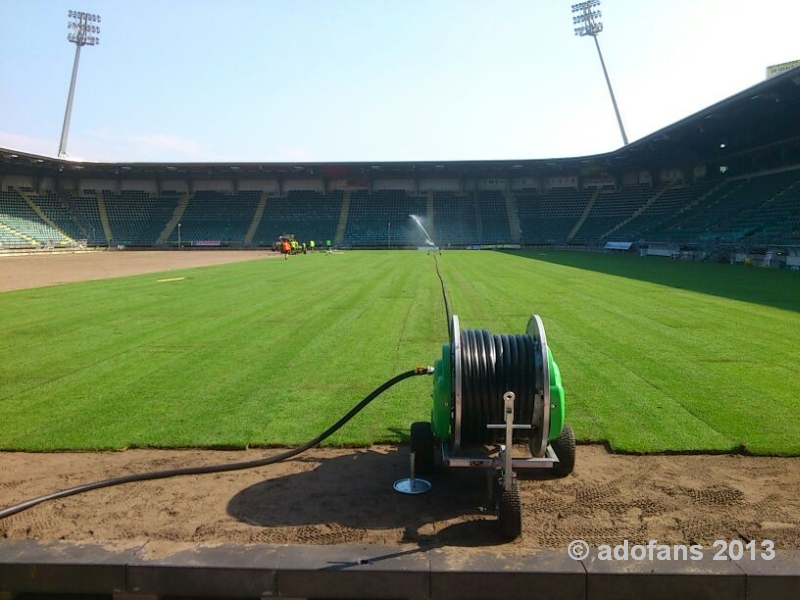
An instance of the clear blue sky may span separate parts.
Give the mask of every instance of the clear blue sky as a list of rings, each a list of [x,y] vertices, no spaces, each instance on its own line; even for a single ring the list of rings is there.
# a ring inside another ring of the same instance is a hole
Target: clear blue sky
[[[461,160],[566,157],[612,151],[622,143],[594,43],[574,36],[570,0],[249,0],[0,0],[3,50],[0,54],[0,147],[53,156],[57,155],[75,48],[66,38],[69,9],[101,14],[101,44],[82,49],[68,148],[71,158],[104,161],[332,161]],[[724,1],[720,0],[603,0],[601,45],[630,141],[636,140],[763,80],[767,65],[800,59],[799,0]]]

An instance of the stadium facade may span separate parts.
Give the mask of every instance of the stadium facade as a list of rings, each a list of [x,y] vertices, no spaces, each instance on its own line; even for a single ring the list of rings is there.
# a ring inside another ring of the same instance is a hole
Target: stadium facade
[[[118,248],[203,247],[267,248],[283,233],[352,248],[417,247],[425,239],[409,215],[419,215],[434,241],[443,247],[548,246],[588,248],[632,248],[662,254],[690,253],[710,260],[749,255],[775,257],[774,265],[794,264],[800,245],[800,67],[793,68],[614,152],[592,156],[538,160],[336,163],[107,163],[68,161],[0,148],[0,245],[7,250],[87,245]]]

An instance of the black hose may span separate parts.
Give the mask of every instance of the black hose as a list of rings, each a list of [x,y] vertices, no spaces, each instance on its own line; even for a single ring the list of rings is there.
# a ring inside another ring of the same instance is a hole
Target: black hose
[[[447,325],[449,333],[451,344],[453,340],[452,321],[452,313],[445,283],[439,268],[438,259],[434,253],[435,266],[437,275],[440,281],[441,287],[446,313]]]
[[[342,427],[379,395],[401,381],[414,376],[431,374],[432,370],[427,367],[418,367],[415,369],[401,373],[390,379],[377,388],[357,404],[347,413],[322,433],[310,441],[298,447],[267,458],[235,463],[182,468],[133,474],[84,484],[27,500],[4,509],[0,510],[0,520],[26,510],[44,502],[74,495],[97,489],[135,482],[154,480],[186,475],[197,475],[240,470],[270,465],[290,459],[319,444]]]
[[[510,390],[515,395],[514,423],[531,425],[535,403],[535,391],[542,383],[536,381],[538,370],[535,363],[536,343],[530,335],[492,335],[488,330],[461,330],[461,363],[462,383],[461,443],[465,446],[483,445],[496,442],[503,430],[487,430],[486,424],[504,424],[504,408],[503,395]],[[531,436],[530,430],[520,430],[519,438]]]

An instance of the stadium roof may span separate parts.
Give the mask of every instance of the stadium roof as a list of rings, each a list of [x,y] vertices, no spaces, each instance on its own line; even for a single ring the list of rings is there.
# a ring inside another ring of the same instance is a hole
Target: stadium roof
[[[715,166],[740,161],[753,161],[755,155],[788,146],[796,149],[800,144],[800,66],[766,80],[663,129],[612,152],[584,157],[506,160],[330,163],[261,163],[257,162],[205,163],[160,162],[156,163],[109,163],[63,160],[0,148],[0,174],[29,174],[37,176],[55,176],[67,174],[72,176],[123,179],[214,179],[218,178],[265,179],[292,179],[315,178],[359,180],[381,177],[462,177],[521,177],[555,172],[574,173],[595,170],[615,173],[636,169],[693,167],[699,165]]]

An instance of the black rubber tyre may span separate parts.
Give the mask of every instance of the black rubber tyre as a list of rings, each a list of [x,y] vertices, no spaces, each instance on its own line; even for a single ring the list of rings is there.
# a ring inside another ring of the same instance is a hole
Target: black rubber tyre
[[[552,448],[559,460],[559,463],[555,464],[552,470],[553,475],[557,478],[561,478],[566,477],[572,473],[575,464],[576,446],[574,431],[570,425],[565,424],[559,436],[551,442]]]
[[[411,451],[415,453],[415,473],[424,476],[433,474],[435,466],[434,438],[430,423],[426,422],[416,422],[412,424],[410,432],[411,444]]]
[[[515,481],[512,490],[499,490],[498,509],[498,522],[502,536],[509,540],[515,539],[521,535],[522,527],[522,511],[521,498],[517,482]]]

